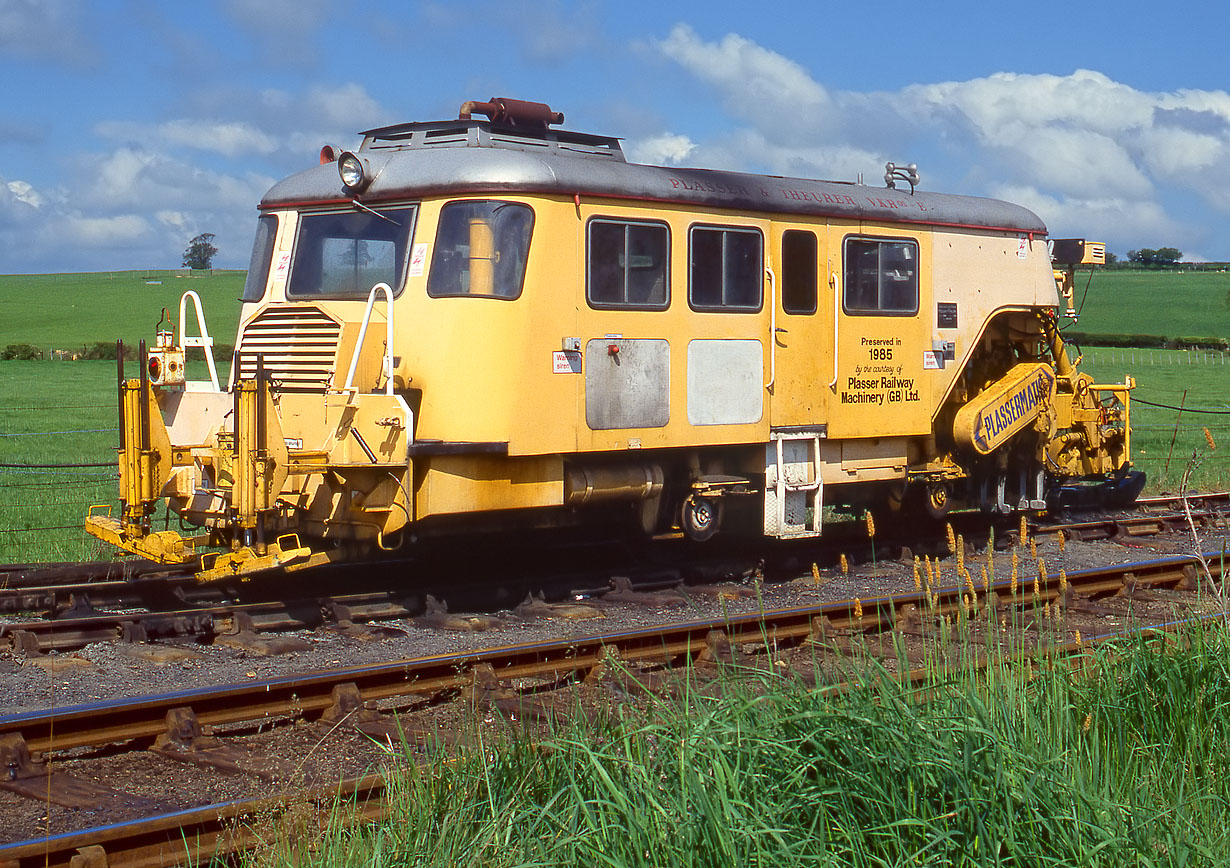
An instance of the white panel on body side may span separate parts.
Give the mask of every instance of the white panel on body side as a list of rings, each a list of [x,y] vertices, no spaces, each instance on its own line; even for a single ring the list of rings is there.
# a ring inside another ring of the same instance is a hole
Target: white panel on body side
[[[764,372],[762,343],[757,340],[724,339],[710,340],[696,339],[689,342],[687,362],[687,409],[689,422],[694,425],[746,424],[759,422],[763,415]]]
[[[587,425],[594,430],[664,427],[669,421],[670,345],[665,339],[628,339],[612,337],[589,340],[586,344],[584,364]]]

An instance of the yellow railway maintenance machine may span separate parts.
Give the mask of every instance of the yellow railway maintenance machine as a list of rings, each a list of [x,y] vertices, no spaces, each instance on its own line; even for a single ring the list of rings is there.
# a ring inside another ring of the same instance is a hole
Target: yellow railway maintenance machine
[[[1069,359],[1059,327],[1061,295],[1070,301],[1073,269],[1101,262],[1101,248],[1081,242],[1047,242],[1045,225],[1030,210],[999,201],[917,190],[917,172],[889,164],[885,187],[626,163],[618,139],[553,128],[563,118],[544,105],[497,99],[463,105],[458,119],[369,130],[353,152],[322,148],[321,165],[292,176],[271,188],[261,203],[230,381],[185,382],[184,353],[211,344],[197,298],[184,297],[177,330],[162,330],[153,348],[142,352],[140,378],[126,378],[120,369],[122,511],[87,518],[88,531],[129,552],[175,564],[196,559],[204,580],[412,546],[416,540],[494,530],[604,523],[703,539],[722,528],[780,538],[821,533],[822,505],[857,510],[884,507],[940,516],[955,505],[1001,512],[1043,509],[1048,494],[1077,482],[1133,497],[1143,479],[1129,466],[1128,391],[1132,385],[1098,386]],[[202,528],[199,537],[153,528],[154,505],[160,497],[183,521]],[[184,334],[188,300],[196,304],[198,335]]]

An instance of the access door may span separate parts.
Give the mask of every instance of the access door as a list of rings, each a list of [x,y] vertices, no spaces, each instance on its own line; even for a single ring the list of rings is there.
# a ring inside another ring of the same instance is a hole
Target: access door
[[[789,228],[775,227],[771,243],[770,280],[774,303],[770,337],[770,425],[774,429],[824,426],[827,394],[832,379],[834,342],[832,324],[833,314],[831,278],[827,252],[827,228],[822,225]]]

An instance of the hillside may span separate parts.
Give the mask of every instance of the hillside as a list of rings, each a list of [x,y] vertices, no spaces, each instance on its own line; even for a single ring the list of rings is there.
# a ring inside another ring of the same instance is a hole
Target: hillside
[[[1132,271],[1111,269],[1095,272],[1087,293],[1088,272],[1078,273],[1075,300],[1081,318],[1069,328],[1088,334],[1150,335],[1174,338],[1230,338],[1230,272]],[[1096,344],[1092,337],[1085,342]]]
[[[114,342],[117,338],[134,346],[142,339],[152,343],[159,314],[164,306],[176,320],[182,293],[193,289],[201,299],[210,333],[218,344],[233,345],[237,328],[245,271],[216,271],[210,274],[192,275],[186,270],[164,271],[143,271],[32,275],[0,275],[0,309],[5,312],[0,328],[0,348],[17,343],[33,344],[46,354],[50,349],[75,351],[98,342]],[[189,304],[189,333],[196,334],[196,318]]]

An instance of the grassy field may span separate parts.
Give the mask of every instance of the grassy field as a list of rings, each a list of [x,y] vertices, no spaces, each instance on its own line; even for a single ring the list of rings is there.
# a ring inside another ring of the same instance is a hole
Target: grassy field
[[[0,362],[0,464],[96,464],[113,462],[118,441],[114,362],[9,361]],[[111,554],[81,529],[85,514],[91,504],[117,504],[117,477],[114,467],[0,468],[0,563],[87,560]]]
[[[1122,382],[1130,374],[1137,383],[1132,406],[1132,446],[1134,463],[1149,476],[1148,492],[1177,492],[1186,467],[1195,465],[1189,485],[1202,490],[1230,490],[1230,354],[1156,350],[1152,351],[1086,349],[1081,367],[1102,383]],[[1182,411],[1150,406],[1144,402],[1186,408]]]
[[[1230,337],[1230,273],[1201,272],[1098,270],[1084,293],[1088,272],[1078,274],[1075,301],[1082,314],[1074,328],[1084,332],[1107,334],[1142,334],[1172,337]]]
[[[0,350],[10,344],[27,343],[44,350],[76,350],[101,342],[114,342],[117,338],[134,347],[140,339],[153,342],[156,325],[163,307],[177,320],[180,298],[188,289],[196,292],[202,301],[208,329],[217,343],[233,345],[237,330],[240,305],[238,301],[245,278],[244,271],[221,271],[197,276],[186,271],[144,271],[35,275],[0,275],[0,309],[5,310],[5,319],[0,328]],[[197,334],[195,315],[188,305],[189,334]]]

